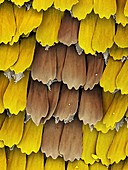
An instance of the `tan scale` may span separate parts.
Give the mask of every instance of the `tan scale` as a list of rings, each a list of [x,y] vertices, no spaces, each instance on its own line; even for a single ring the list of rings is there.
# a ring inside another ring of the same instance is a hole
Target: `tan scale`
[[[56,77],[57,67],[56,50],[56,46],[50,47],[50,49],[48,50],[44,50],[46,49],[42,47],[42,46],[38,44],[37,49],[36,47],[35,57],[33,61],[31,71],[31,75],[34,81],[35,80],[41,81],[43,84],[47,84],[50,82],[48,81],[53,81]]]
[[[71,44],[75,44],[77,43],[78,35],[79,25],[79,21],[77,19],[73,18],[69,12],[65,11],[64,15],[61,22],[60,28],[58,34],[58,40],[62,43],[68,46],[73,45]]]
[[[57,47],[56,56],[57,54],[57,70],[56,77],[57,81],[60,81],[58,82],[62,81],[62,72],[64,65],[66,54],[67,50],[67,46],[66,46],[62,44],[59,44],[55,47]]]
[[[6,146],[11,147],[14,145],[17,145],[20,141],[22,137],[23,133],[24,125],[24,115],[26,115],[22,112],[21,112],[16,116],[17,115],[13,115],[10,117],[7,116],[4,121],[0,131],[0,140],[2,140]]]
[[[78,53],[76,51],[74,46],[71,46],[67,48],[67,51],[64,65],[62,73],[62,80],[64,84],[67,84],[68,88],[71,89],[74,87],[77,91],[78,90],[80,86],[84,86],[84,85],[86,81],[86,60],[85,55],[84,53],[80,55],[78,55]]]
[[[3,98],[3,100],[4,108],[9,109],[10,113],[13,114],[17,115],[20,112],[18,111],[22,111],[24,110],[26,106],[27,91],[28,83],[29,73],[27,70],[24,74],[24,76],[21,80],[16,83],[15,83],[13,79],[10,82],[8,86],[5,91]]]
[[[92,156],[92,154],[95,154],[96,152],[96,143],[98,135],[98,132],[94,129],[91,131],[88,125],[83,125],[83,137],[82,141],[83,139],[83,144],[82,149],[83,147],[82,152],[81,159],[84,160],[85,163],[88,164],[92,164],[90,165],[94,164],[95,160]]]
[[[80,107],[79,105],[78,115],[79,119],[83,121],[84,124],[88,124],[91,125],[95,124],[102,119],[103,115],[103,110],[102,99],[101,88],[97,86],[92,89],[94,90],[90,90],[84,91],[83,89],[80,101]]]
[[[45,152],[46,157],[47,157],[51,156],[54,160],[55,159],[60,155],[59,150],[59,146],[62,133],[64,124],[62,123],[64,122],[60,122],[56,124],[55,125],[55,121],[52,117],[50,120],[45,123],[44,128],[42,139],[41,150],[44,154]]]
[[[94,5],[93,0],[87,1],[89,0],[79,0],[79,4],[78,2],[77,4],[73,5],[72,9],[72,13],[73,17],[78,18],[78,20],[81,20],[86,18],[87,14],[91,13],[91,12],[93,9]]]
[[[36,32],[36,40],[40,43],[41,43],[42,46],[47,46],[45,45],[51,46],[58,42],[58,32],[60,27],[62,16],[63,18],[63,12],[60,11],[51,7],[52,8],[49,8],[46,12],[45,10],[42,22],[38,28]]]
[[[29,119],[29,120],[24,126],[24,132],[22,138],[20,142],[17,146],[19,148],[20,148],[22,153],[27,153],[25,154],[30,155],[32,152],[37,153],[39,151],[41,144],[42,136],[43,124],[41,124],[38,126],[35,125],[31,119]]]
[[[53,115],[57,106],[59,98],[60,93],[60,89],[61,83],[60,83],[56,82],[58,83],[54,83],[50,86],[50,90],[48,90],[48,96],[49,108],[48,113],[46,117],[41,119],[42,124],[43,123],[47,123],[45,122],[50,119]]]
[[[79,91],[74,90],[76,89],[69,90],[66,86],[66,85],[63,84],[61,90],[57,106],[53,115],[55,118],[60,120],[61,121],[69,122],[73,120],[73,118],[77,111],[78,107]]]
[[[81,158],[82,150],[82,123],[76,118],[70,123],[65,124],[63,130],[60,141],[59,147],[59,151],[60,155],[62,155],[65,161],[70,160],[72,163],[75,159],[78,160]]]
[[[103,73],[104,66],[104,62],[103,57],[101,54],[96,55],[98,56],[88,55],[87,56],[87,75],[86,82],[84,86],[84,90],[90,89],[91,90],[93,89],[95,85],[99,83],[100,80]]]
[[[47,116],[49,108],[49,104],[48,97],[47,86],[46,86],[40,82],[31,80],[30,87],[27,100],[26,109],[27,115],[30,115],[34,123],[38,126],[40,123],[42,118],[45,118]]]
[[[117,89],[116,82],[116,80],[117,76],[121,69],[123,64],[121,61],[114,61],[112,57],[109,57],[107,65],[104,71],[100,80],[100,86],[103,87],[103,88],[105,92],[108,91],[112,93]]]

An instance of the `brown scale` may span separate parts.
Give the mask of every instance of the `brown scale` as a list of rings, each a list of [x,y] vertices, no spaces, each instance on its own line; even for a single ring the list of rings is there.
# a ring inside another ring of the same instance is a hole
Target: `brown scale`
[[[71,46],[67,48],[66,58],[65,61],[62,73],[62,79],[65,84],[67,84],[69,89],[72,89],[74,87],[77,91],[80,86],[84,86],[84,85],[86,81],[86,66],[85,55],[84,53],[80,55],[78,55],[78,53],[76,51],[74,46]]]
[[[89,125],[95,124],[102,119],[103,115],[103,110],[102,97],[101,88],[98,86],[97,86],[92,89],[94,90],[90,90],[84,91],[83,89],[80,101],[80,105],[79,109],[78,114],[79,119],[83,121],[84,124],[91,124]]]
[[[57,106],[59,98],[60,91],[60,87],[61,83],[57,83],[59,82],[55,83],[54,82],[51,86],[51,88],[52,89],[48,90],[48,97],[49,105],[49,109],[48,113],[46,117],[42,117],[41,122],[44,123],[51,118]]]
[[[66,85],[63,84],[62,87],[59,99],[58,104],[54,113],[54,117],[60,120],[61,121],[69,122],[72,121],[73,118],[77,111],[78,105],[79,91],[73,90],[75,89],[69,90]]]
[[[79,160],[81,158],[82,150],[82,122],[80,122],[76,117],[72,122],[64,125],[63,131],[62,133],[60,142],[59,147],[59,151],[60,153],[63,157],[65,161],[70,160],[70,161],[74,161],[75,159]]]
[[[44,129],[42,139],[41,151],[46,154],[46,157],[49,157],[50,156],[55,159],[60,155],[59,152],[59,144],[61,136],[61,135],[63,128],[63,122],[58,122],[60,123],[55,124],[55,120],[52,118],[49,120],[48,120],[44,126]]]
[[[64,15],[62,19],[58,35],[58,40],[62,43],[68,46],[73,45],[71,44],[76,44],[77,42],[78,37],[79,25],[79,21],[75,18],[72,17],[70,13],[71,12],[65,11]]]
[[[89,55],[87,55],[87,76],[86,83],[84,87],[85,90],[90,89],[94,89],[92,88],[96,85],[94,84],[98,84],[102,75],[104,66],[104,60],[102,54],[98,54],[97,56]]]
[[[49,83],[49,81],[51,81],[55,79],[56,77],[56,63],[57,65],[56,60],[57,62],[56,55],[56,46],[52,47],[51,47],[47,50],[40,45],[38,44],[37,48],[36,49],[34,60],[32,66],[31,73],[31,77],[32,75],[33,80],[37,80],[40,81],[45,84]]]
[[[67,46],[66,46],[62,44],[57,44],[57,73],[56,77],[57,81],[62,81],[62,72],[65,60],[67,50]]]
[[[33,120],[36,124],[37,125],[39,125],[42,117],[46,117],[48,112],[49,107],[48,96],[47,90],[47,86],[42,84],[41,82],[31,80],[30,87],[28,95],[27,103],[26,107],[26,111],[28,115],[30,114]]]

